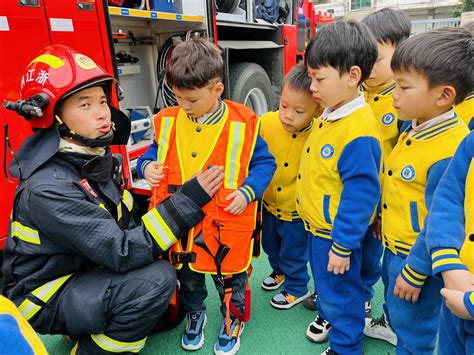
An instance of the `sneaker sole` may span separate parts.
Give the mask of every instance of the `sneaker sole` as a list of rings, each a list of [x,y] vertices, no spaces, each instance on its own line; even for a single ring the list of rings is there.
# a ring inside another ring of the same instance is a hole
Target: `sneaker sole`
[[[365,328],[364,330],[364,335],[369,338],[380,340],[384,341],[394,346],[398,345],[397,344],[397,340],[388,339],[384,337],[383,336],[370,334],[370,335],[366,333]]]
[[[235,355],[238,351],[240,347],[240,336],[242,333],[244,329],[244,323],[242,323],[241,326],[235,347],[229,352],[226,352],[218,350],[217,350],[214,345],[214,354],[217,355]]]
[[[281,283],[274,286],[267,286],[262,283],[261,286],[261,288],[267,291],[271,291],[279,289],[283,284],[285,282],[281,282]]]
[[[285,305],[276,304],[272,302],[274,300],[270,300],[270,302],[271,306],[277,309],[289,309],[293,307],[302,302],[310,296],[311,294],[310,292],[306,292],[308,293],[298,298],[293,302],[289,304]]]
[[[329,339],[329,334],[328,336],[329,330],[327,333],[325,337],[323,338],[317,338],[314,334],[309,331],[309,326],[305,334],[307,339],[315,343],[326,343]]]
[[[203,347],[204,341],[204,330],[207,323],[207,315],[205,315],[205,319],[204,319],[202,332],[203,334],[201,339],[199,343],[195,345],[190,344],[188,345],[184,344],[183,340],[183,336],[182,338],[181,343],[182,348],[189,351],[193,351],[198,350]]]

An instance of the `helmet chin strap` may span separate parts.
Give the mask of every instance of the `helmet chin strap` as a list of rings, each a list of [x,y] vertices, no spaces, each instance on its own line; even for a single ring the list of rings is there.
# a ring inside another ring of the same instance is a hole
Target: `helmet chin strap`
[[[58,115],[54,115],[58,123],[59,123],[57,127],[59,132],[62,137],[68,137],[85,145],[91,148],[104,147],[110,144],[113,140],[115,127],[114,122],[111,122],[111,129],[105,134],[94,139],[89,138],[82,136],[71,130],[67,126],[60,118]]]

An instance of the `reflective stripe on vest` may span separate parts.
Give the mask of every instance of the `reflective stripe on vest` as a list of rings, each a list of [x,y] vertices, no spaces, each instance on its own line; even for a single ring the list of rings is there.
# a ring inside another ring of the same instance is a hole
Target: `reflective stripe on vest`
[[[175,117],[162,117],[161,120],[160,130],[158,139],[156,140],[158,145],[157,153],[157,157],[156,161],[160,163],[164,163],[166,159],[169,147],[170,136],[174,122]]]
[[[124,342],[113,339],[109,337],[104,334],[100,334],[96,335],[92,334],[91,337],[94,342],[101,348],[104,350],[115,353],[130,352],[137,353],[143,349],[145,345],[146,341],[146,337],[141,340],[133,342]]]
[[[45,303],[47,303],[52,297],[59,289],[73,274],[70,274],[51,281],[39,287],[30,293]],[[30,320],[42,307],[27,299],[25,299],[18,308],[20,312],[26,320]]]
[[[128,190],[124,190],[123,193],[122,200],[129,212],[131,212],[133,208],[134,202],[133,198],[131,194]]]
[[[177,238],[175,238],[173,233],[159,213],[155,207],[142,217],[143,222],[147,230],[152,236],[162,250],[166,250],[170,247],[177,242]]]
[[[11,224],[11,237],[16,237],[21,240],[30,243],[40,245],[41,243],[38,231],[36,230],[26,226],[17,221],[12,221]]]
[[[224,187],[230,189],[239,189],[238,181],[240,170],[240,163],[243,146],[245,139],[245,131],[246,127],[245,123],[232,121],[230,123],[228,144],[226,156],[226,162],[224,182]]]

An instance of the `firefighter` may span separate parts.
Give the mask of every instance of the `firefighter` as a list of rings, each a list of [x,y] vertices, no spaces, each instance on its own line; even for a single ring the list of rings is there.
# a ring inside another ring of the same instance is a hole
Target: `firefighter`
[[[102,354],[140,351],[144,347],[146,339],[167,308],[176,287],[176,276],[172,264],[157,258],[202,219],[205,213],[201,210],[221,184],[222,174],[218,166],[187,181],[181,190],[153,208],[136,223],[132,216],[136,208],[131,194],[122,188],[120,160],[110,152],[109,144],[126,144],[130,131],[130,121],[121,111],[111,106],[110,101],[114,78],[87,57],[63,45],[54,45],[46,48],[28,65],[21,81],[21,101],[3,104],[28,118],[34,132],[23,144],[10,167],[11,174],[19,179],[4,254],[4,295],[12,301],[37,332],[44,334],[65,334],[77,341],[72,352],[80,354]]]

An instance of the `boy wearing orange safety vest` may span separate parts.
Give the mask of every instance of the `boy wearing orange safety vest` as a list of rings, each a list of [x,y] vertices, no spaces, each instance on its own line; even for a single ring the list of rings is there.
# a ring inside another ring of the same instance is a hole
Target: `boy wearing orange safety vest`
[[[137,164],[139,175],[147,180],[152,187],[151,205],[162,201],[178,190],[189,177],[212,166],[221,166],[224,177],[222,185],[210,203],[203,207],[206,215],[201,223],[189,232],[187,240],[176,241],[170,253],[171,260],[178,268],[177,274],[181,284],[180,297],[187,313],[187,323],[181,344],[185,350],[196,350],[201,348],[204,342],[203,332],[206,322],[205,306],[204,302],[206,297],[205,274],[211,274],[222,301],[221,310],[223,317],[219,335],[214,347],[215,354],[235,354],[240,346],[240,335],[243,329],[243,321],[247,320],[249,309],[244,307],[247,273],[252,254],[252,237],[255,225],[257,206],[255,201],[259,199],[270,182],[276,167],[274,158],[268,151],[266,143],[259,135],[259,121],[254,112],[240,104],[220,99],[223,89],[223,61],[220,50],[208,40],[194,39],[178,45],[173,51],[166,73],[166,80],[175,93],[179,107],[170,107],[159,112],[154,118],[155,141]]]

